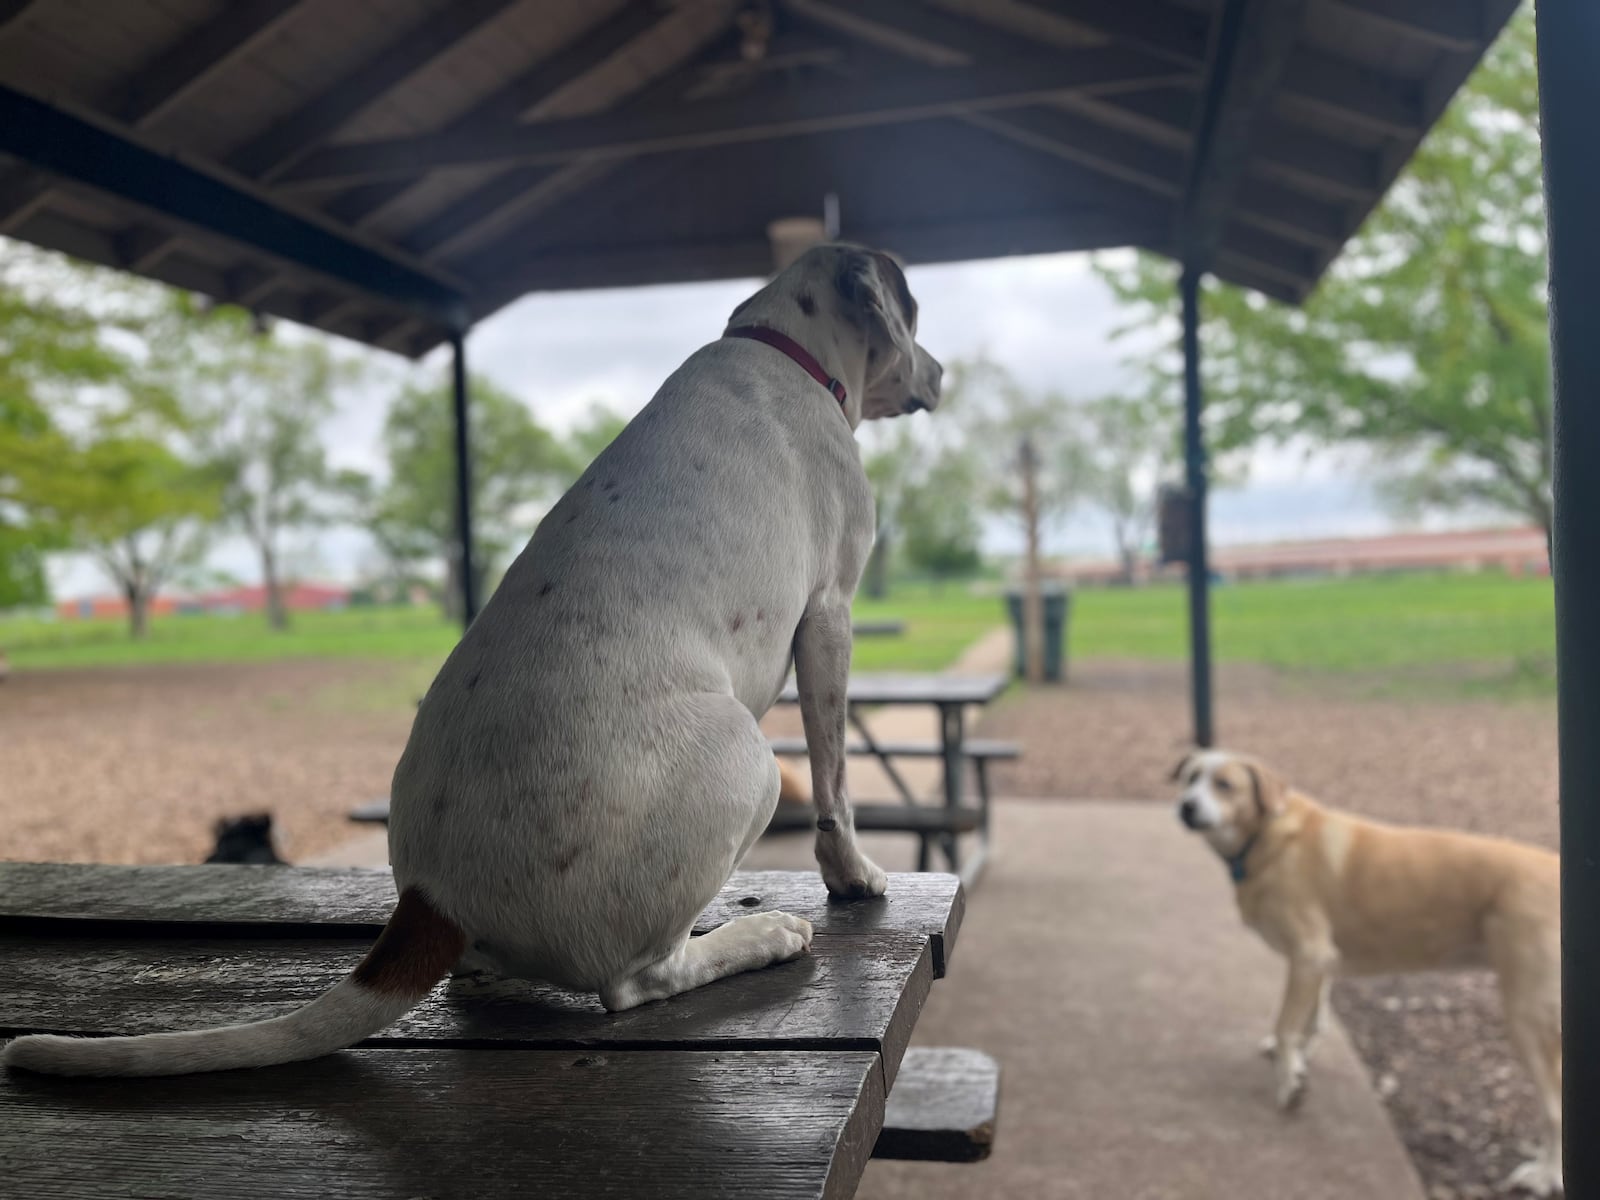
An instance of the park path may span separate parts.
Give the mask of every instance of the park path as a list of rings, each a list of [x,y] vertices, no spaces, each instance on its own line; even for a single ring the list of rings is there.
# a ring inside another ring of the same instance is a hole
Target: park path
[[[1274,1107],[1271,1069],[1255,1050],[1273,1017],[1282,979],[1280,964],[1239,922],[1225,874],[1208,851],[1183,832],[1164,805],[1107,802],[1006,801],[997,806],[992,857],[971,897],[950,975],[934,988],[914,1036],[919,1045],[973,1046],[991,1054],[1003,1065],[998,1132],[992,1159],[974,1166],[872,1162],[859,1200],[954,1200],[983,1195],[1025,1196],[1041,1200],[1268,1200],[1423,1200],[1415,1172],[1343,1030],[1334,1021],[1315,1052],[1309,1093],[1299,1113],[1286,1117]],[[810,845],[796,839],[758,844],[747,866],[806,868]],[[865,839],[874,858],[893,870],[910,866],[909,839]]]

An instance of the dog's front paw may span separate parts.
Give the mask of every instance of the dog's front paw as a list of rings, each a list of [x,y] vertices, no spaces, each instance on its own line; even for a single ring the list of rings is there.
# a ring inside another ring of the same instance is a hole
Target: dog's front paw
[[[1268,1034],[1258,1044],[1258,1051],[1260,1056],[1270,1061],[1275,1060],[1277,1055],[1278,1040],[1275,1034]]]
[[[1279,1050],[1277,1057],[1277,1105],[1285,1113],[1295,1111],[1303,1100],[1307,1084],[1307,1070],[1305,1061],[1299,1050]]]
[[[822,877],[831,896],[845,900],[858,900],[881,896],[885,893],[887,885],[887,874],[870,860],[858,854],[854,863],[843,869],[822,865]]]

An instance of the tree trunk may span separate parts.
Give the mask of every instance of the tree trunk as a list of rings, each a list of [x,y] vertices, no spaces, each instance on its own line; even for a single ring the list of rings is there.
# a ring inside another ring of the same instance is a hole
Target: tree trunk
[[[1041,582],[1039,512],[1036,475],[1037,459],[1031,440],[1023,439],[1020,454],[1023,516],[1026,535],[1026,550],[1023,597],[1023,620],[1026,681],[1036,684],[1044,682],[1044,628],[1042,586]]]
[[[130,637],[135,640],[143,640],[148,634],[148,613],[150,597],[142,586],[132,583],[125,585],[124,592],[129,608],[129,629]]]
[[[864,590],[867,597],[876,600],[880,600],[886,597],[888,589],[888,567],[890,556],[890,535],[885,530],[880,530],[872,549],[864,575]]]
[[[463,615],[463,599],[461,583],[461,564],[457,553],[453,545],[446,548],[445,554],[446,570],[442,603],[446,618],[455,623],[460,623]]]
[[[263,546],[261,550],[261,566],[265,593],[266,611],[270,628],[277,631],[285,631],[288,627],[288,615],[283,596],[281,582],[278,575],[275,555],[270,548]]]

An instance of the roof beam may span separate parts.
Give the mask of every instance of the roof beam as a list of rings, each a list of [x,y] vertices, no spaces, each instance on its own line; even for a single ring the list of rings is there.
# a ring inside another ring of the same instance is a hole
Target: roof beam
[[[358,290],[383,297],[445,326],[463,328],[467,310],[461,292],[433,276],[333,233],[319,225],[179,161],[164,156],[13,89],[0,87],[0,150],[39,167]]]
[[[911,262],[952,261],[1001,255],[1077,249],[1099,249],[1160,239],[1165,221],[1161,205],[1153,205],[1088,206],[1045,213],[994,214],[903,226],[850,228],[851,239],[890,250]],[[626,247],[556,247],[511,264],[475,297],[475,316],[480,317],[529,290],[572,288],[765,275],[771,271],[771,247],[766,238]]]
[[[595,69],[641,37],[653,32],[664,19],[643,4],[631,4],[620,13],[586,33],[550,60],[536,64],[444,127],[436,137],[461,137],[484,129],[504,126],[515,122],[521,113],[534,112],[561,90]],[[417,181],[411,178],[358,188],[326,205],[329,215],[346,224],[361,226],[410,191]]]
[[[486,184],[462,196],[406,234],[402,244],[429,262],[458,256],[515,221],[547,209],[625,165],[626,159],[610,158],[594,159],[582,158],[557,167],[529,166],[513,167]],[[623,98],[615,111],[626,113],[646,112],[656,107],[681,102],[681,94],[697,75],[693,68],[681,65],[634,94]]]
[[[1309,47],[1296,47],[1291,65],[1280,81],[1282,98],[1287,102],[1305,105],[1386,136],[1413,137],[1425,128],[1421,98],[1414,86],[1391,75]],[[1197,67],[1204,65],[1210,23],[1205,13],[1163,0],[1030,0],[1036,6],[1127,46]],[[1374,7],[1390,7],[1389,0],[1369,0]]]
[[[1176,239],[1186,270],[1206,270],[1210,265],[1252,150],[1257,125],[1292,58],[1304,16],[1305,0],[1224,0],[1193,146]]]
[[[1170,200],[1183,195],[1187,161],[1183,152],[1131,140],[1061,109],[1035,108],[995,115],[977,114],[963,120],[1000,137],[1062,159]],[[1335,249],[1342,244],[1346,223],[1343,211],[1266,180],[1241,181],[1234,213],[1241,222],[1317,248]]]
[[[1453,52],[1480,52],[1485,41],[1481,9],[1476,0],[1329,0],[1332,4],[1349,14],[1394,34]]]
[[[318,94],[226,158],[230,166],[246,176],[266,182],[372,104],[435,62],[510,7],[518,0],[453,0],[452,4],[394,40],[337,83]]]
[[[696,149],[926,119],[972,111],[1025,105],[1062,93],[1156,86],[1188,77],[1186,71],[1140,54],[1103,50],[1017,56],[994,66],[860,81],[850,86],[785,89],[632,115],[584,117],[454,138],[437,135],[334,147],[313,154],[284,177],[284,183],[320,185],[416,174],[443,167],[523,163],[558,163],[589,156],[632,156]]]
[[[151,123],[277,30],[305,4],[305,0],[237,0],[224,8],[223,14],[187,35],[138,72],[132,82],[97,107],[134,129]]]
[[[371,104],[438,59],[517,0],[460,0],[393,42],[363,66],[277,122],[227,158],[229,167],[258,182],[270,182],[276,175]],[[181,234],[168,233],[148,246],[143,266],[149,267],[176,248],[182,241]]]

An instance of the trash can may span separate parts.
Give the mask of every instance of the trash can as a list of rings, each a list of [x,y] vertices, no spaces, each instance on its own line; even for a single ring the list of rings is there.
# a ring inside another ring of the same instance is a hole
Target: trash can
[[[1063,586],[1046,584],[1041,589],[1042,594],[1044,646],[1043,663],[1045,680],[1049,682],[1063,682],[1066,674],[1066,640],[1071,596]],[[1017,678],[1025,677],[1027,660],[1024,624],[1024,595],[1019,589],[1006,592],[1007,608],[1013,625],[1015,649],[1014,671]]]

